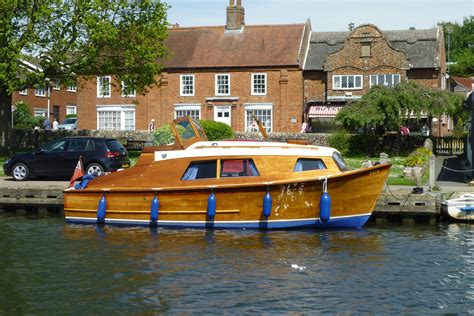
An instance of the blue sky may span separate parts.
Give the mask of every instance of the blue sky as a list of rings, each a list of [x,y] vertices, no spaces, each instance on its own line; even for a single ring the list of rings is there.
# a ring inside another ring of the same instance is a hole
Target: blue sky
[[[245,20],[247,25],[264,24],[276,24],[299,23],[305,22],[307,18],[311,19],[313,31],[344,31],[348,29],[348,25],[351,21],[356,25],[372,23],[384,30],[398,30],[407,29],[412,26],[418,29],[431,28],[441,21],[449,21],[462,23],[463,18],[474,14],[474,0],[360,0],[356,1],[346,0],[242,0],[245,11]],[[203,26],[224,25],[226,8],[230,0],[162,0],[171,6],[168,12],[168,19],[170,23],[178,23],[182,26]]]

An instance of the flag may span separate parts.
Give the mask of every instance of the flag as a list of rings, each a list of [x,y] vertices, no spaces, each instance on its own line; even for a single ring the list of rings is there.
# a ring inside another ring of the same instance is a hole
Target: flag
[[[70,180],[69,188],[73,186],[75,181],[83,177],[84,176],[84,172],[82,162],[82,156],[80,156],[78,162],[76,166],[73,174]]]

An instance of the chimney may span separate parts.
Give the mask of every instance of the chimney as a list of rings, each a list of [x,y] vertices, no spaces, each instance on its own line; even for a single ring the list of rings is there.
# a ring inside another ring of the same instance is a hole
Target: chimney
[[[231,31],[241,31],[246,23],[244,21],[245,11],[242,5],[242,1],[241,0],[237,0],[237,4],[235,6],[235,2],[234,0],[230,0],[230,4],[227,8],[227,17],[226,30]]]

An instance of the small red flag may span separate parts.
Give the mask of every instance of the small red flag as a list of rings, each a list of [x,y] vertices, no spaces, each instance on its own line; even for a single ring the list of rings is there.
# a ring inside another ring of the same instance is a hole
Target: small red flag
[[[82,155],[79,159],[74,171],[74,172],[70,180],[69,188],[73,186],[75,181],[83,177],[84,175],[84,173],[82,161]]]

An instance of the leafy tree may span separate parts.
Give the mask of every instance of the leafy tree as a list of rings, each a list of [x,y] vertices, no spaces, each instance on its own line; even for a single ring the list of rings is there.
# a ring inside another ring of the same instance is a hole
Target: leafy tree
[[[401,83],[393,87],[375,86],[358,101],[350,104],[342,109],[336,117],[336,121],[341,123],[346,128],[351,129],[373,127],[396,128],[408,118],[420,118],[422,114],[431,117],[446,114],[453,116],[462,111],[463,97],[453,93],[445,91],[429,89],[415,83],[412,82],[408,83]]]
[[[449,62],[455,62],[455,64],[450,66],[449,71],[451,75],[467,77],[474,76],[474,16],[469,16],[464,19],[462,25],[452,22],[442,22],[438,24],[443,26],[445,45],[445,49],[448,55],[447,57]]]
[[[11,135],[11,95],[12,91],[42,83],[48,78],[70,83],[78,78],[87,78],[94,75],[111,75],[120,81],[126,81],[130,89],[135,89],[139,92],[144,92],[151,85],[156,84],[156,76],[163,67],[156,61],[166,59],[167,52],[164,44],[167,34],[166,14],[168,6],[159,0],[134,1],[130,0],[39,0],[2,0],[0,5],[0,152],[9,151]],[[35,57],[40,63],[41,71],[33,71],[24,61],[25,55]]]

